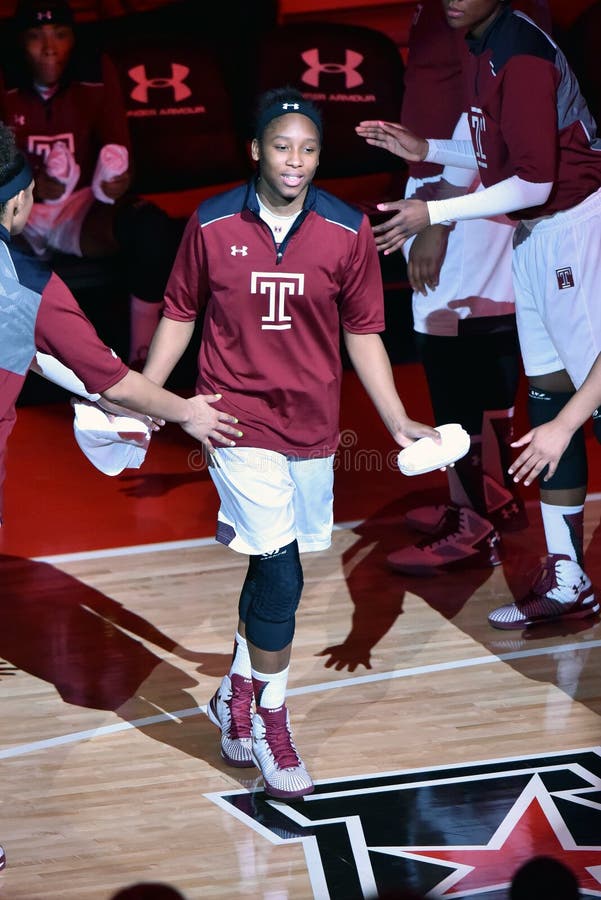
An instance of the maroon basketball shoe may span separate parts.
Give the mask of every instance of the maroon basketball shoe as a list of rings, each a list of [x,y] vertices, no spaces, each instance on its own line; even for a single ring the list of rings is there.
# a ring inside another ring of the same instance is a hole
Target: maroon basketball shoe
[[[207,716],[221,731],[221,755],[229,765],[241,768],[254,766],[251,750],[251,711],[253,700],[253,692],[252,681],[237,674],[224,676],[220,686],[207,706]]]
[[[387,556],[388,565],[396,571],[408,574],[423,575],[433,574],[438,570],[446,570],[469,566],[495,566],[500,564],[500,537],[491,522],[479,515],[469,507],[449,507],[440,528],[436,534],[429,538],[425,538],[414,545],[403,548]]]

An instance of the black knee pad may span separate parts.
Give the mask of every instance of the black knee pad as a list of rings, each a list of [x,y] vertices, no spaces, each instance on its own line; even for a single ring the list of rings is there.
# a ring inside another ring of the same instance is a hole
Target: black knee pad
[[[240,606],[241,615],[246,625],[246,635],[249,641],[261,650],[270,651],[279,651],[292,642],[295,626],[295,617],[303,587],[303,575],[297,540],[271,553],[251,557],[248,574],[241,597]],[[246,606],[244,617],[241,609]]]
[[[540,486],[547,490],[570,489],[587,485],[588,471],[584,431],[581,427],[574,434],[569,444],[561,458],[554,474],[547,482],[542,480],[547,471],[546,466],[538,476]],[[547,423],[556,417],[573,395],[572,393],[549,392],[530,387],[528,398],[528,409],[531,426],[534,427]]]
[[[593,432],[598,442],[601,443],[601,406],[594,411],[592,418],[593,420]]]

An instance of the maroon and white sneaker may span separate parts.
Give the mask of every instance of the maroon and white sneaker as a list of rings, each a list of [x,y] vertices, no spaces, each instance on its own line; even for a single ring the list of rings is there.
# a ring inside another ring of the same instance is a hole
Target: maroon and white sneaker
[[[526,528],[529,523],[523,500],[519,495],[512,493],[490,476],[485,475],[483,480],[487,512],[487,517],[499,532],[513,532]],[[421,534],[435,535],[444,528],[446,515],[449,509],[459,509],[457,505],[450,503],[446,504],[427,505],[410,510],[405,514],[404,521],[405,525]]]
[[[253,717],[252,728],[252,756],[264,779],[265,792],[271,796],[284,799],[299,797],[313,792],[314,785],[295,747],[291,734],[287,706],[283,706],[274,710],[258,707]]]
[[[388,563],[393,570],[407,574],[422,575],[431,575],[437,571],[469,566],[494,566],[500,564],[500,539],[498,533],[490,521],[482,517],[469,507],[449,507],[440,530],[430,538],[425,538],[415,544],[396,551],[387,557]]]
[[[253,700],[252,680],[237,674],[223,676],[220,687],[207,705],[207,715],[211,722],[221,729],[221,756],[231,766],[242,768],[254,766],[251,749],[251,734],[252,728],[251,711]]]
[[[563,554],[549,554],[543,564],[528,594],[522,599],[511,604],[499,607],[489,614],[488,619],[492,626],[499,629],[520,629],[533,625],[567,619],[587,617],[599,612],[599,604],[596,600],[593,587],[590,580],[578,563]]]

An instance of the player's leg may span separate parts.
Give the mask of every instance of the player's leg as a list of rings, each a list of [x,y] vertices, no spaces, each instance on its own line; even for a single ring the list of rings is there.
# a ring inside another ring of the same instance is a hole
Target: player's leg
[[[256,763],[261,768],[267,792],[279,797],[301,796],[313,790],[312,781],[294,745],[285,699],[296,612],[302,590],[303,581],[299,550],[318,549],[328,546],[331,532],[332,486],[332,460],[310,460],[291,463],[279,454],[246,448],[217,451],[219,467],[210,469],[221,499],[217,538],[234,549],[249,554],[249,565],[239,604],[239,620],[231,669],[208,708],[209,717],[222,729],[222,756],[235,765]],[[303,524],[302,509],[311,502],[311,495],[317,503],[309,529]],[[250,730],[253,690],[256,707]],[[307,479],[298,474],[298,467],[309,470]],[[316,507],[325,497],[327,504]],[[231,745],[234,738],[239,742],[235,748]]]
[[[532,425],[542,424],[554,418],[569,399],[574,389],[583,382],[601,347],[601,314],[596,296],[596,274],[601,266],[601,251],[598,246],[598,234],[601,227],[601,195],[590,198],[578,207],[537,224],[533,231],[516,248],[514,265],[519,333],[525,369],[530,383],[529,410]],[[590,580],[584,571],[583,525],[587,478],[586,447],[581,429],[573,438],[551,479],[546,482],[539,478],[541,510],[547,548],[547,557],[529,593],[515,603],[494,610],[489,616],[490,623],[499,628],[517,628],[557,619],[589,616],[599,609]],[[560,271],[557,267],[557,259],[567,263]]]
[[[500,561],[498,554],[498,535],[488,516],[484,491],[482,460],[482,425],[488,387],[492,377],[500,380],[495,372],[496,359],[491,335],[443,337],[422,334],[418,336],[436,423],[459,422],[471,437],[470,451],[449,470],[451,504],[444,507],[432,536],[388,555],[388,563],[394,570],[414,574],[426,574],[439,568],[447,569],[465,565],[494,565]],[[409,524],[420,525],[419,517],[426,519],[432,506],[413,511],[407,516]],[[495,387],[495,406],[502,392],[501,387]],[[483,343],[490,352],[484,352]]]

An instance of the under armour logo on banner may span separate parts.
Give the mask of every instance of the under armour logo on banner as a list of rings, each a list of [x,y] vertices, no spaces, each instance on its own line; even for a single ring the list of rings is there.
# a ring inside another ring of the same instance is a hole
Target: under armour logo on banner
[[[353,88],[362,84],[364,80],[357,70],[364,58],[363,54],[347,49],[345,53],[345,65],[338,63],[320,63],[319,49],[313,48],[302,53],[301,58],[309,67],[302,76],[302,82],[317,88],[321,72],[330,73],[345,74],[345,85],[347,89]]]
[[[189,97],[192,93],[190,89],[184,82],[190,71],[189,67],[175,63],[171,63],[171,78],[162,77],[148,78],[145,65],[136,66],[128,70],[129,77],[138,85],[131,92],[131,98],[141,103],[148,103],[149,88],[161,88],[172,87],[175,101],[179,102]]]
[[[238,255],[236,254],[240,254],[243,256],[248,256],[248,246],[243,246],[239,248],[235,245],[232,245],[230,249],[232,257]]]
[[[571,267],[565,267],[560,269],[556,270],[556,275],[559,289],[562,290],[572,288],[575,286],[574,278]]]

